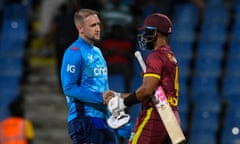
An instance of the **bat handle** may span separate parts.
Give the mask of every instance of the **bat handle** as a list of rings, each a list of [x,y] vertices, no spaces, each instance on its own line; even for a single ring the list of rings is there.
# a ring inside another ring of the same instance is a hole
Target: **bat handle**
[[[136,58],[137,58],[138,61],[141,67],[143,72],[146,72],[146,66],[141,53],[140,51],[135,51],[135,53],[134,53]]]

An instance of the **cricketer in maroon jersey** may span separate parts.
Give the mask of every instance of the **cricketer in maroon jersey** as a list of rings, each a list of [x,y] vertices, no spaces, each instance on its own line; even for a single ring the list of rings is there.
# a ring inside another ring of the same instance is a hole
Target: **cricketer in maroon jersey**
[[[131,136],[129,140],[129,144],[171,144],[171,141],[160,117],[158,112],[154,105],[152,100],[152,96],[158,86],[162,86],[165,93],[178,121],[180,122],[180,119],[178,111],[178,94],[179,90],[178,75],[178,67],[177,62],[174,55],[169,46],[168,41],[169,36],[172,32],[172,23],[169,18],[165,15],[159,13],[155,13],[150,15],[145,19],[143,28],[144,32],[138,36],[138,40],[140,47],[147,49],[152,50],[148,56],[146,60],[146,71],[143,75],[143,79],[142,83],[139,88],[135,91],[131,93],[121,93],[121,97],[118,99],[123,99],[122,104],[119,100],[120,109],[125,107],[129,107],[137,103],[142,103],[142,109],[137,119]],[[115,91],[109,91],[103,93],[103,98],[106,105],[113,96]]]
[[[153,77],[159,79],[159,83],[162,87],[175,114],[178,120],[180,121],[179,115],[177,110],[178,98],[178,82],[177,80],[178,76],[177,64],[174,55],[170,49],[169,45],[162,45],[162,46],[153,51],[147,58],[146,65],[146,72],[144,73],[144,77]],[[134,129],[131,137],[130,138],[130,144],[135,144],[133,143],[140,144],[165,144],[170,143],[167,132],[159,116],[159,114],[154,106],[153,102],[151,97],[150,97],[142,101],[142,109],[136,121]]]

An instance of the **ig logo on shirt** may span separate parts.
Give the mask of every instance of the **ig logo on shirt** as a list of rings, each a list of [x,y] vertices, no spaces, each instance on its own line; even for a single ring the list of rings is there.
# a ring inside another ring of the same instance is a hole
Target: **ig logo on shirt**
[[[74,73],[76,72],[76,68],[75,65],[68,64],[67,67],[67,72]]]

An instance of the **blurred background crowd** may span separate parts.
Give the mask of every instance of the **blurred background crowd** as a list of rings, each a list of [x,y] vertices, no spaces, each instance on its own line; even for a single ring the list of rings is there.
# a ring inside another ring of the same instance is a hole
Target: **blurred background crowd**
[[[170,46],[175,53],[179,64],[180,95],[179,108],[183,128],[189,144],[240,144],[240,138],[240,47],[240,0],[0,0],[0,7],[0,120],[10,116],[8,105],[20,95],[24,97],[25,116],[33,122],[35,133],[34,143],[39,144],[58,143],[62,144],[69,143],[66,124],[67,110],[65,103],[65,98],[60,88],[59,77],[59,70],[63,53],[69,44],[78,37],[73,22],[73,13],[78,8],[89,8],[99,11],[102,22],[102,40],[97,44],[101,49],[108,63],[110,88],[117,91],[134,91],[141,82],[141,70],[134,56],[134,51],[139,49],[136,39],[138,33],[137,28],[141,26],[145,17],[154,12],[160,12],[169,16],[173,23],[173,33],[170,37]],[[137,105],[129,110],[133,121],[141,107]],[[118,136],[124,138],[124,129]],[[149,52],[144,51],[144,57]]]

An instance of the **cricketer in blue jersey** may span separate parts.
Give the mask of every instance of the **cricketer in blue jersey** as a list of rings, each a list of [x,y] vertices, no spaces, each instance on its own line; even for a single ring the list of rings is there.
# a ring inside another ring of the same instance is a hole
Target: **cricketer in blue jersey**
[[[69,109],[68,120],[68,128],[69,134],[74,144],[115,144],[115,138],[114,131],[107,126],[105,120],[107,109],[103,103],[102,94],[105,91],[109,89],[108,83],[107,70],[107,65],[103,56],[99,48],[94,46],[94,42],[100,40],[100,21],[97,12],[89,9],[81,9],[76,11],[74,17],[74,22],[79,34],[79,36],[66,50],[64,54],[62,63],[61,72],[61,79],[63,91],[67,99],[67,104]]]

